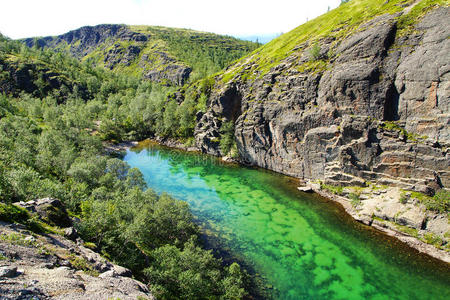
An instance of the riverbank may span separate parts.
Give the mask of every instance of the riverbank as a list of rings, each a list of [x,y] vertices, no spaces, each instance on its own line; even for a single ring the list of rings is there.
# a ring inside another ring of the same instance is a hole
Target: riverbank
[[[448,223],[442,215],[435,214],[431,216],[415,203],[409,203],[403,204],[399,202],[400,193],[394,186],[380,191],[366,192],[362,191],[358,205],[355,206],[349,196],[352,193],[348,191],[346,197],[335,194],[325,189],[321,189],[320,184],[310,184],[307,189],[335,202],[339,203],[350,216],[357,221],[383,232],[388,235],[396,238],[411,247],[421,252],[447,263],[450,263],[450,255],[447,251],[439,249],[433,245],[426,243],[418,238],[428,235],[437,236],[436,231],[445,234],[448,230]],[[178,140],[157,138],[147,140],[147,143],[153,143],[171,148],[177,149],[190,152],[200,152],[198,148],[194,146],[187,146]],[[130,148],[138,146],[140,143],[133,141],[109,146],[107,151],[113,151],[120,152]],[[430,227],[434,228],[434,231],[420,228],[426,223]],[[236,164],[240,161],[232,161]],[[228,162],[227,160],[222,158],[223,161]]]
[[[361,214],[361,210],[358,209],[352,204],[350,199],[345,197],[340,196],[326,190],[314,187],[312,190],[323,197],[339,203],[351,217],[357,221],[381,231],[388,235],[396,238],[405,243],[412,248],[447,263],[450,263],[450,254],[443,250],[437,248],[420,240],[416,237],[410,235],[400,230],[395,226],[404,226],[393,222],[372,216],[372,218],[368,217],[367,215]]]

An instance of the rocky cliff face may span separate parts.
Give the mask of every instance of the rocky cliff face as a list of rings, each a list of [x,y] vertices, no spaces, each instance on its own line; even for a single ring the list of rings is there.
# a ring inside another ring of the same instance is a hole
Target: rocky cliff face
[[[118,67],[130,67],[133,63],[138,65],[143,77],[158,82],[167,82],[171,84],[182,85],[189,77],[192,68],[186,65],[182,62],[162,51],[155,53],[153,59],[147,54],[142,53],[151,35],[132,31],[129,27],[122,25],[109,25],[86,26],[59,36],[53,37],[45,37],[38,39],[28,38],[23,41],[31,48],[36,42],[38,46],[66,50],[79,59],[83,59],[95,52],[100,51],[103,57],[99,63],[112,70]]]
[[[228,69],[221,77],[217,77],[215,87],[208,101],[208,111],[200,116],[195,132],[197,146],[204,152],[222,156],[218,141],[223,121],[234,121],[236,143],[240,158],[244,162],[307,180],[321,180],[326,183],[342,185],[364,185],[368,182],[398,186],[402,188],[429,193],[438,188],[450,186],[450,126],[449,57],[450,49],[450,8],[440,7],[430,11],[407,33],[398,34],[398,18],[409,11],[411,6],[400,12],[380,15],[358,27],[351,35],[338,39],[332,36],[321,38],[315,42],[305,42],[295,46],[285,59],[265,73],[258,71],[258,59],[251,56]],[[233,78],[227,81],[226,76],[234,72]]]
[[[211,68],[211,66],[217,65],[219,60],[231,61],[247,53],[256,46],[256,44],[224,36],[190,30],[147,26],[134,26],[107,24],[106,25],[86,26],[59,36],[53,36],[38,38],[30,38],[23,40],[29,48],[35,45],[42,47],[46,47],[68,52],[80,60],[90,60],[97,65],[126,74],[140,77],[165,84],[182,86],[190,77],[195,68]],[[190,53],[180,55],[180,45],[184,47],[181,51]],[[193,58],[197,54],[197,59],[188,60],[190,54]],[[199,61],[204,65],[196,66]],[[221,66],[215,66],[219,71]]]

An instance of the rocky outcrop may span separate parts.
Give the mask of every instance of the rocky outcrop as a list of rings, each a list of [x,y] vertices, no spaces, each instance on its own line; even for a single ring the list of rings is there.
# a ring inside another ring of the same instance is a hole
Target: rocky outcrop
[[[36,46],[44,48],[50,48],[71,54],[77,58],[124,74],[136,76],[161,83],[165,85],[176,85],[181,86],[185,84],[193,71],[197,71],[197,76],[201,73],[208,72],[215,68],[220,68],[225,62],[234,60],[241,55],[254,49],[256,45],[251,42],[243,41],[230,37],[184,29],[180,29],[151,26],[133,26],[108,24],[93,26],[85,26],[62,35],[37,38],[30,38],[22,40],[29,47]]]
[[[128,41],[132,40],[135,41],[147,41],[147,36],[129,31],[125,25],[103,24],[104,25],[90,26],[85,26],[56,37],[49,36],[35,39],[36,38],[28,38],[24,40],[25,44],[30,47],[34,46],[36,42],[39,47],[57,48],[63,45],[68,46],[71,54],[80,59],[94,51],[99,45],[107,42],[111,43],[118,37],[121,39]]]
[[[2,76],[0,76],[0,93],[11,94],[9,95],[19,96],[21,92],[29,93],[38,96],[45,96],[51,91],[57,90],[61,97],[65,97],[70,91],[71,93],[76,85],[82,97],[85,93],[85,88],[76,84],[60,74],[48,68],[47,66],[21,61],[6,60],[0,57],[0,72]]]
[[[48,234],[42,235],[30,232],[22,225],[8,224],[0,221],[0,299],[120,299],[155,299],[149,291],[146,285],[132,278],[131,271],[108,261],[97,253],[83,246],[83,241],[79,239],[75,243],[57,234]]]
[[[37,214],[40,219],[45,222],[53,226],[66,227],[70,227],[72,224],[72,222],[68,215],[64,205],[61,201],[57,199],[47,198],[42,199],[34,200],[26,202],[19,202],[15,204],[26,209],[31,213]]]
[[[364,185],[369,181],[379,184],[387,184],[432,194],[438,188],[450,186],[449,130],[449,67],[450,39],[449,8],[443,7],[430,11],[415,27],[413,33],[397,36],[397,15],[384,14],[362,25],[351,35],[341,41],[331,37],[320,40],[320,56],[327,60],[327,68],[307,69],[298,67],[311,61],[311,45],[306,44],[298,45],[292,54],[262,77],[255,71],[256,79],[245,80],[245,71],[255,69],[251,57],[239,66],[242,71],[224,85],[219,79],[208,102],[209,110],[201,116],[195,131],[197,147],[204,152],[216,155],[224,155],[219,148],[220,129],[224,121],[234,121],[237,148],[242,161],[306,180],[321,180],[326,183],[344,185]]]
[[[147,53],[143,55],[141,59],[139,64],[143,69],[143,77],[153,81],[162,82],[170,82],[182,86],[189,78],[192,68],[191,68],[171,57],[167,53],[159,51],[156,51],[151,58]],[[150,68],[146,66],[153,66]]]

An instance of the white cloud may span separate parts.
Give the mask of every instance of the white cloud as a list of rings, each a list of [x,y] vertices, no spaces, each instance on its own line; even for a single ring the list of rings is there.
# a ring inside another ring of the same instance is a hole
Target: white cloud
[[[34,36],[56,35],[87,25],[95,25],[105,23],[138,24],[143,25],[157,25],[186,28],[233,35],[248,35],[286,32],[305,22],[307,18],[311,19],[325,12],[328,6],[335,8],[341,0],[246,0],[229,0],[225,1],[201,0],[82,0],[75,1],[61,0],[1,0],[0,32],[13,38],[20,38]]]

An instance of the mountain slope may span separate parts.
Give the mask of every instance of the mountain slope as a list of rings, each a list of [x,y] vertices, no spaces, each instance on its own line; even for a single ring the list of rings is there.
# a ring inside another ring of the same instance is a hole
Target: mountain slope
[[[96,26],[86,26],[59,36],[25,39],[24,42],[30,47],[36,44],[40,47],[47,47],[63,51],[67,51],[79,59],[93,61],[96,65],[105,67],[123,74],[133,75],[162,83],[182,85],[191,77],[191,81],[204,77],[220,70],[228,64],[255,49],[259,45],[252,42],[239,40],[231,37],[190,30],[151,26],[103,25]]]
[[[445,216],[450,204],[447,190],[450,186],[450,162],[448,149],[450,145],[450,94],[449,90],[450,16],[449,1],[435,0],[410,1],[400,0],[353,0],[322,16],[303,25],[263,46],[215,76],[214,86],[207,102],[208,110],[200,116],[195,130],[196,146],[204,152],[216,155],[236,155],[243,162],[269,169],[308,181],[320,181],[323,186],[349,186],[345,193],[341,188],[334,190],[341,194],[353,194],[356,217],[370,224],[374,217],[399,222],[417,230],[431,230],[445,240],[450,229]],[[389,206],[372,201],[372,187],[392,186],[400,189],[393,197],[393,204]],[[232,128],[235,145],[224,147],[228,128]],[[417,195],[421,192],[431,196],[438,191],[443,191],[435,198]],[[417,207],[417,214],[406,205],[402,205],[399,200]],[[431,211],[445,212],[439,218]]]

